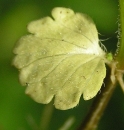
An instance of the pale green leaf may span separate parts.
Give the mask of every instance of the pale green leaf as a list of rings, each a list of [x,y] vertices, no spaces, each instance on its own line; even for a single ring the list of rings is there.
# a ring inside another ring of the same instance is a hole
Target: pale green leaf
[[[94,23],[86,14],[75,13],[70,9],[58,7],[52,10],[52,14],[53,18],[47,17],[32,22],[28,25],[28,29],[31,34],[25,36],[20,39],[14,49],[14,53],[17,54],[14,59],[13,63],[20,71],[19,79],[22,85],[27,85],[26,94],[30,95],[36,102],[46,104],[50,102],[54,98],[54,106],[58,109],[64,110],[75,107],[79,103],[79,99],[83,93],[83,99],[88,100],[92,98],[97,94],[101,87],[104,78],[106,74],[105,61],[104,62],[105,52],[100,48],[99,44],[98,33]]]

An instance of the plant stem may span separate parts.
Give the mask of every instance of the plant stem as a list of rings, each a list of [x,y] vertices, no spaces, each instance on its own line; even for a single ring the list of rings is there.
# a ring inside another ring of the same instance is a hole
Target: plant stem
[[[105,109],[108,103],[115,88],[116,84],[117,83],[113,84],[112,83],[110,79],[110,73],[108,73],[106,78],[105,81],[105,86],[102,87],[101,92],[99,95],[98,93],[92,105],[91,104],[91,108],[88,114],[85,119],[82,123],[80,127],[76,130],[92,130],[96,129],[100,120],[101,116],[102,116]]]
[[[51,102],[47,105],[46,105],[43,111],[41,118],[40,126],[39,130],[47,130],[49,126],[49,125],[53,112],[54,109],[53,102]]]
[[[117,54],[115,58],[118,62],[118,66],[117,66],[119,70],[124,70],[124,0],[119,0],[119,9],[120,13],[119,18],[120,16],[119,23],[120,21],[119,25],[118,23],[119,27],[118,33],[119,41],[118,40],[119,47],[117,51]]]

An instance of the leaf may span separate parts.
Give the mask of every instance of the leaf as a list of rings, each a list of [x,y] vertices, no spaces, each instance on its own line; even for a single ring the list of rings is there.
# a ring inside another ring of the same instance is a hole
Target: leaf
[[[105,52],[100,48],[99,44],[98,33],[94,23],[90,17],[85,14],[79,13],[74,13],[71,9],[59,7],[52,9],[52,14],[53,18],[47,17],[32,22],[28,25],[28,29],[31,34],[24,36],[19,40],[14,49],[14,52],[16,55],[12,63],[20,70],[19,78],[22,85],[27,85],[26,94],[30,95],[36,102],[41,103],[48,104],[55,96],[54,103],[55,107],[58,109],[64,110],[72,108],[76,106],[79,102],[82,93],[84,100],[88,100],[92,98],[97,94],[101,87],[104,78],[106,74],[105,61],[104,62],[105,56]]]

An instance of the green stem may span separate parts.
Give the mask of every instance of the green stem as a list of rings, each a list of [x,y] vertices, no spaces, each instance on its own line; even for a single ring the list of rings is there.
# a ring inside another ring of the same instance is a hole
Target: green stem
[[[47,105],[46,105],[44,109],[41,117],[40,128],[39,130],[47,130],[49,126],[49,125],[52,115],[54,109],[53,102],[51,102]]]
[[[119,33],[120,34],[118,34],[120,39],[119,42],[119,47],[117,52],[117,56],[115,58],[118,62],[118,67],[117,65],[118,69],[123,70],[124,70],[124,0],[119,0],[119,4],[120,8],[119,6],[120,16],[120,17],[119,21],[120,19],[119,23],[120,21],[119,26],[119,31],[118,29]]]

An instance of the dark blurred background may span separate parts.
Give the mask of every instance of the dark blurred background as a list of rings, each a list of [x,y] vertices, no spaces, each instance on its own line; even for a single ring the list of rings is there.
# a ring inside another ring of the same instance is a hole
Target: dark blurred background
[[[117,33],[116,33],[118,25],[117,23],[118,15],[118,9],[119,9],[117,0],[77,0],[60,0],[62,1],[56,0],[0,0],[0,130],[35,130],[34,126],[30,125],[36,123],[39,127],[41,120],[42,114],[47,105],[39,104],[35,102],[27,96],[24,92],[25,88],[20,85],[18,81],[18,72],[11,64],[12,59],[14,55],[12,54],[12,50],[16,42],[19,38],[27,33],[26,27],[29,22],[40,18],[45,16],[50,15],[52,8],[60,6],[61,7],[67,7],[72,9],[76,12],[82,12],[90,15],[96,24],[98,31],[100,34],[100,39],[104,40],[102,43],[106,45],[108,50],[109,51],[114,53],[116,47],[117,39],[116,37]],[[124,96],[119,85],[116,89],[102,118],[99,125],[98,130],[124,130]],[[80,104],[77,107],[70,110],[64,111],[54,109],[51,120],[49,126],[48,130],[58,130],[64,123],[69,117],[73,116],[75,119],[75,121],[70,129],[71,130],[75,130],[85,116],[93,100],[88,101],[84,101],[81,96]]]

